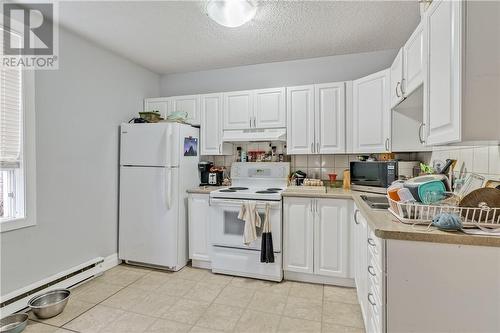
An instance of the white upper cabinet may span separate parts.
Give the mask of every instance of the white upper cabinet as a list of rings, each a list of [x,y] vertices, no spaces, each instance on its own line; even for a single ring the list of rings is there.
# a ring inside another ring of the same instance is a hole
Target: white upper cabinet
[[[353,92],[352,109],[352,140],[353,152],[358,153],[377,153],[390,151],[391,123],[391,114],[389,106],[389,94],[387,90],[389,86],[390,74],[390,70],[387,69],[353,81],[352,86]]]
[[[500,140],[500,99],[498,98],[500,89],[500,40],[499,35],[500,1],[452,1],[434,0],[427,10],[424,19],[424,56],[424,126],[426,134],[425,143],[430,146],[461,142],[472,144],[482,141],[499,144]]]
[[[287,150],[288,154],[321,154],[344,153],[346,150],[346,137],[345,126],[346,120],[345,83],[343,82],[332,83],[313,85],[290,87],[287,88]]]
[[[287,150],[288,154],[310,154],[314,153],[315,144],[314,103],[314,85],[307,85],[305,86],[287,87]]]
[[[410,95],[423,83],[424,61],[424,41],[423,24],[421,22],[405,44],[403,48],[403,78],[401,85],[402,92],[405,97]],[[392,83],[392,76],[391,81]]]
[[[314,86],[315,100],[315,134],[316,142],[315,153],[325,154],[344,153],[346,149],[345,114],[345,82],[338,82],[336,83],[319,84]]]
[[[224,124],[223,128],[227,130],[258,129],[275,128],[286,128],[285,88],[272,88],[268,89],[241,91],[224,93]]]
[[[247,129],[253,127],[253,91],[238,91],[236,92],[232,92],[224,93],[224,129]]]
[[[322,199],[315,199],[315,209],[316,215],[314,243],[314,256],[315,260],[314,269],[315,274],[335,277],[348,278],[349,240],[349,233],[348,231],[350,218],[348,216],[348,204],[347,200]]]
[[[426,13],[427,69],[425,77],[424,110],[424,120],[427,137],[426,144],[430,145],[457,142],[461,140],[461,50],[461,24],[462,6],[461,2],[447,1],[435,1]]]
[[[182,96],[171,97],[171,109],[169,113],[177,111],[182,111],[187,113],[187,117],[186,121],[193,125],[200,125],[200,108],[199,95],[188,95]]]
[[[223,95],[219,93],[220,94],[209,94],[200,96],[201,116],[201,124],[200,128],[201,136],[200,144],[201,148],[200,155],[228,155],[232,154],[232,144],[222,143],[222,137],[223,129],[222,131],[223,105]]]
[[[254,90],[253,127],[258,128],[282,128],[286,127],[286,119],[285,96],[285,88],[274,88],[270,89]]]
[[[424,43],[423,25],[421,22],[406,43],[403,48],[400,49],[390,68],[390,103],[391,109],[398,105],[402,101],[409,96],[423,83],[424,57],[423,49]]]
[[[159,111],[163,118],[164,118],[168,115],[171,108],[170,106],[171,100],[170,98],[165,97],[161,97],[159,98],[148,98],[144,100],[144,110],[145,112],[154,111]]]
[[[403,47],[399,51],[390,68],[390,94],[391,108],[397,105],[404,99],[403,94],[402,86],[403,78]]]
[[[284,238],[284,270],[303,273],[314,273],[313,247],[314,231],[313,200],[306,198],[286,198],[284,203],[283,212],[284,216],[283,220]]]

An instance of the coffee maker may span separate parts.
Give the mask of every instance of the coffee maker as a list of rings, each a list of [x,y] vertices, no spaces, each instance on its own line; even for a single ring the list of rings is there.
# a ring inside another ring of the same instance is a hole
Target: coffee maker
[[[200,186],[205,186],[209,185],[209,179],[210,169],[213,167],[214,163],[209,161],[203,161],[198,163],[198,167],[200,176]]]

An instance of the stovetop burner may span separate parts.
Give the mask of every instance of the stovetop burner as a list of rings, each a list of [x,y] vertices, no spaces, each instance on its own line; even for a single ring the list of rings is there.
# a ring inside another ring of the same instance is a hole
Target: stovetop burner
[[[281,188],[267,188],[267,191],[280,191],[284,189]]]
[[[255,192],[255,193],[260,194],[274,194],[279,192],[274,190],[269,190],[270,189],[266,190],[260,190]]]
[[[250,188],[246,187],[230,187],[229,190],[235,190],[233,191],[243,190],[247,190]]]
[[[236,192],[236,190],[230,189],[224,189],[220,190],[220,192]]]

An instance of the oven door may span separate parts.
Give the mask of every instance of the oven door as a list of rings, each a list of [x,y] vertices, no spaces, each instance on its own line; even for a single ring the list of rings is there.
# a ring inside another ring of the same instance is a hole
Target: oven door
[[[247,246],[243,242],[243,237],[245,221],[238,219],[239,212],[244,200],[226,199],[222,199],[210,198],[210,227],[211,231],[210,236],[211,245],[218,246],[257,250],[261,250],[261,228],[256,227],[258,239]],[[270,207],[269,215],[271,226],[274,252],[281,252],[281,201],[255,201],[257,204],[257,208],[263,224],[265,217],[265,207],[267,203]]]

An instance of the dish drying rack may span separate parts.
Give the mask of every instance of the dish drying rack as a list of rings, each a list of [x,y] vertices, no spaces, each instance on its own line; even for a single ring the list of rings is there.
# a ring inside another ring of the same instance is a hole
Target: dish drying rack
[[[389,201],[390,207],[388,210],[403,223],[408,224],[430,224],[434,216],[441,213],[454,213],[461,217],[463,226],[466,227],[481,227],[496,228],[500,227],[500,208],[491,208],[486,206],[478,207],[463,207],[447,205],[427,205],[416,202],[400,202],[387,197]]]

